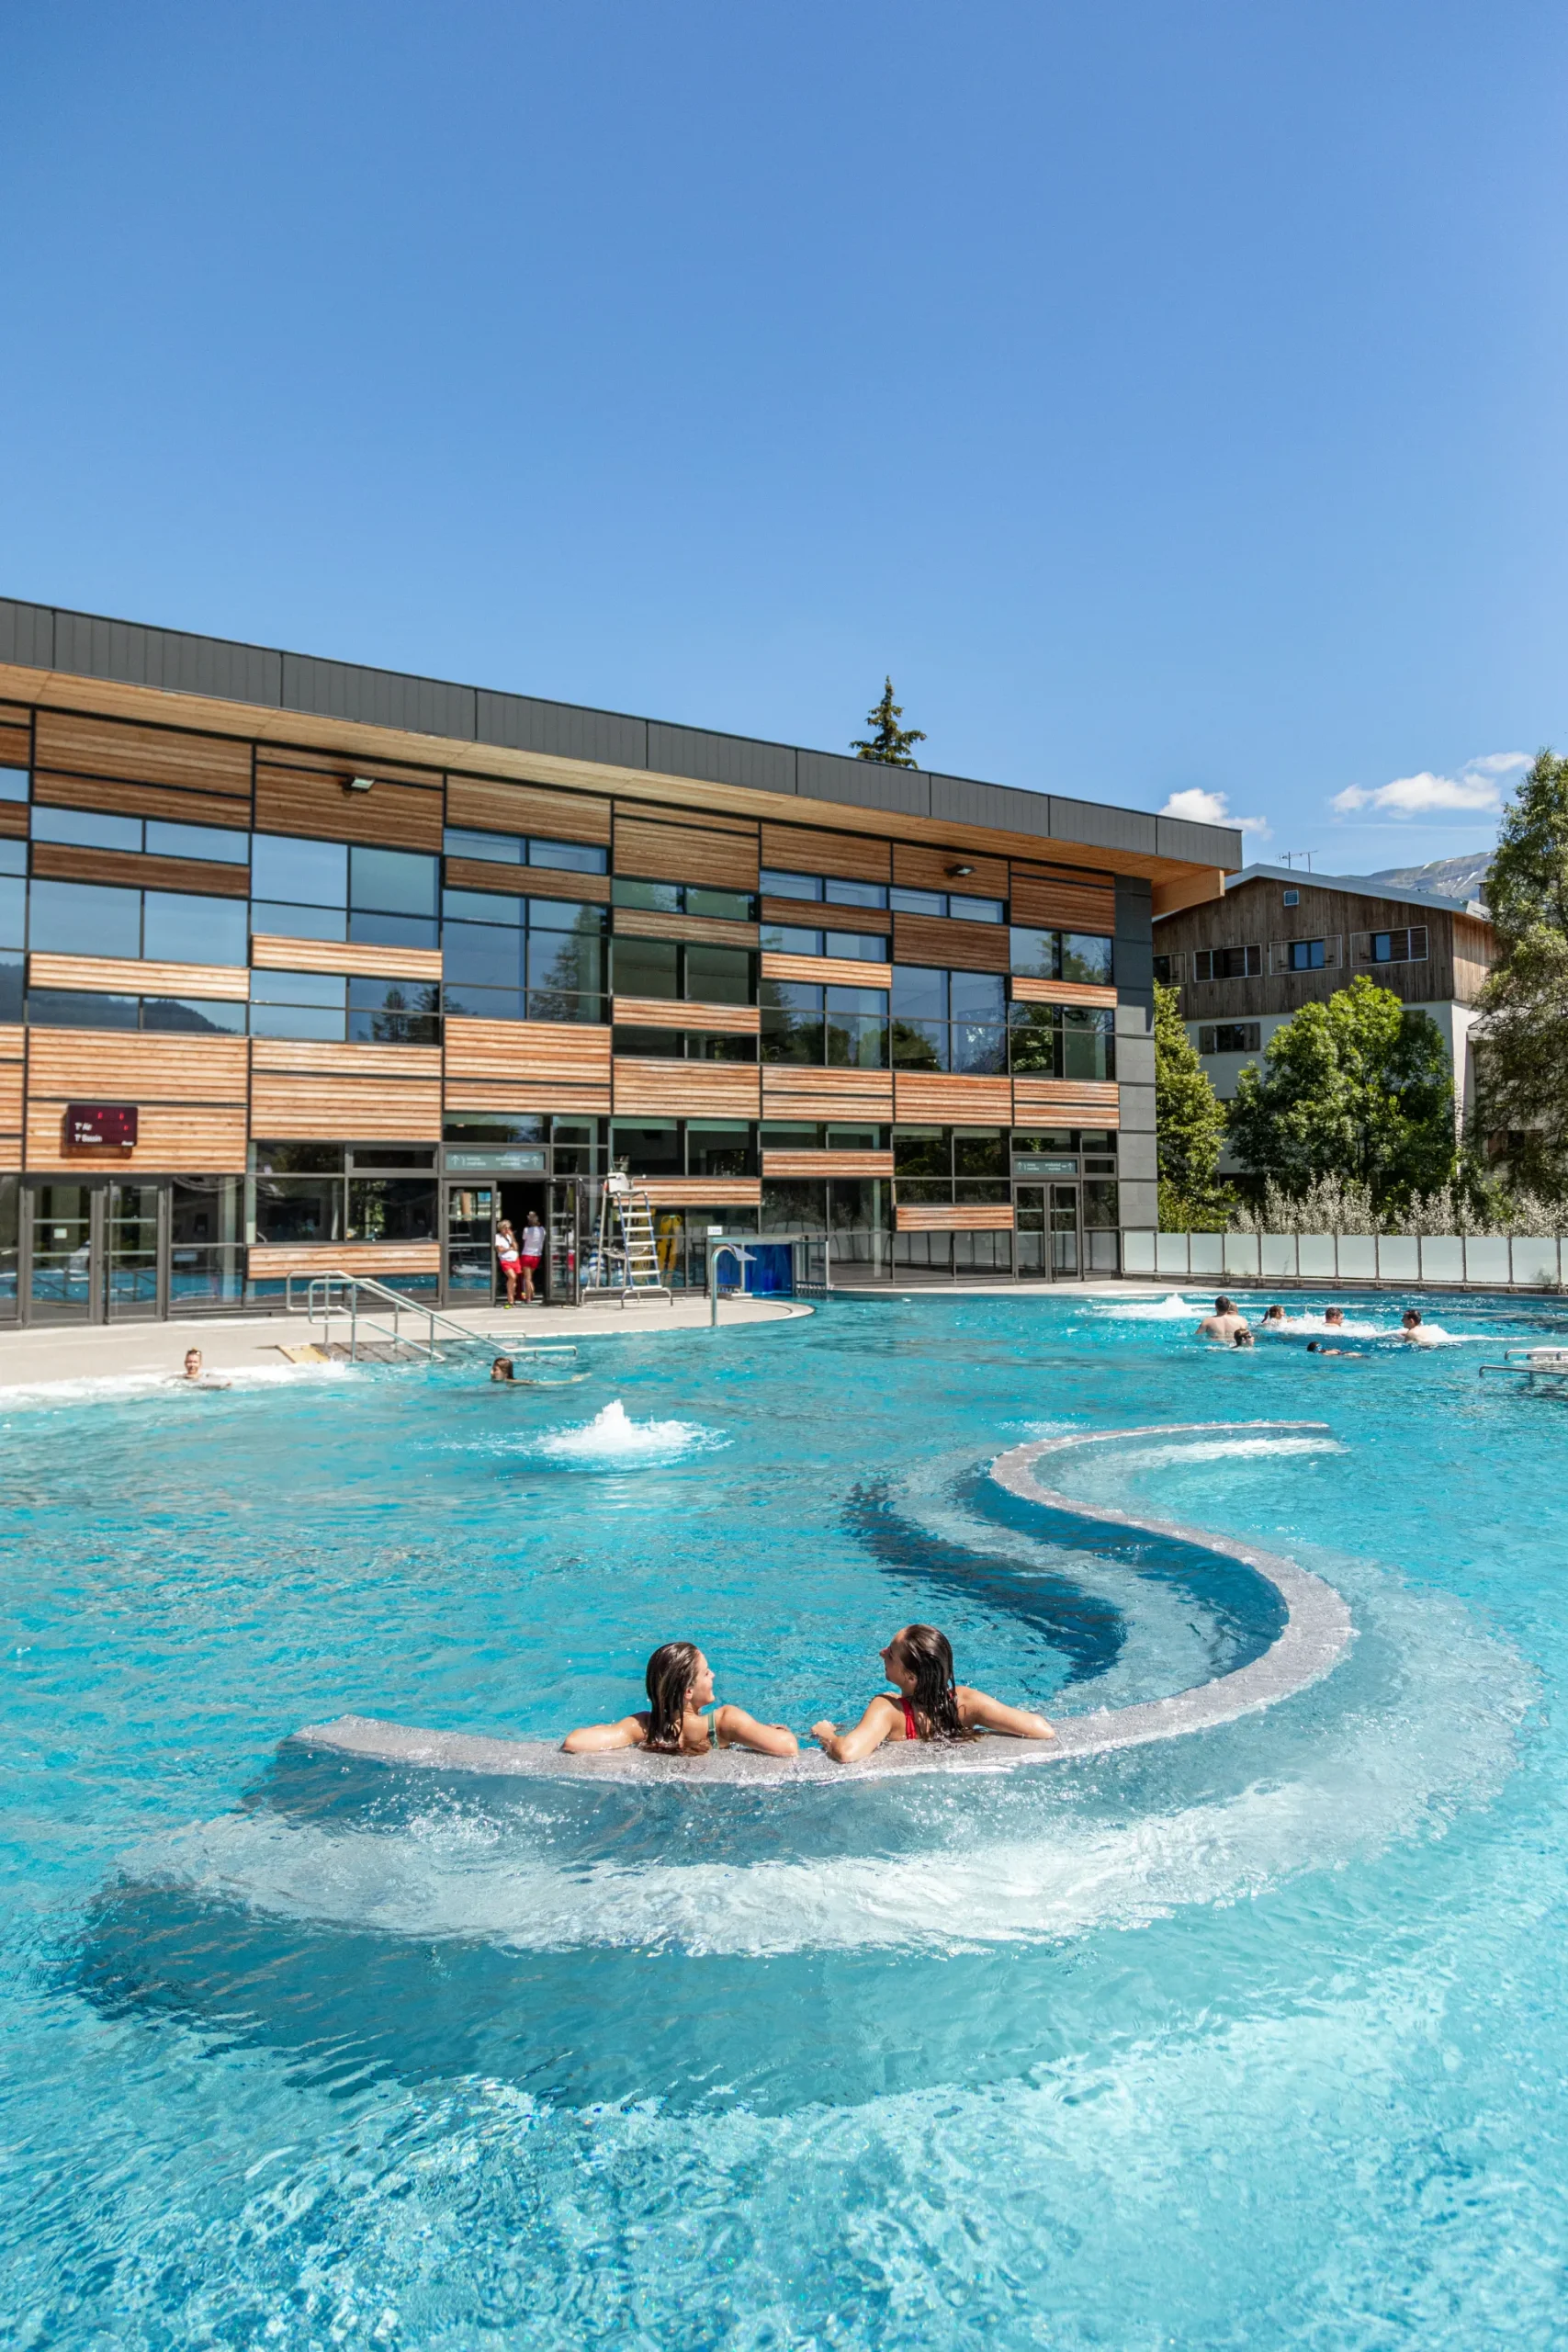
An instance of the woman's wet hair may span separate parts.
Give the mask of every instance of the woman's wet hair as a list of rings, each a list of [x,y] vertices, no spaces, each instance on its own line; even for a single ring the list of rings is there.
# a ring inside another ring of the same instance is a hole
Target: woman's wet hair
[[[1243,1324],[1233,1336],[1232,1346],[1243,1349],[1249,1348],[1255,1344],[1254,1334]]]
[[[936,1628],[918,1623],[906,1627],[897,1639],[897,1648],[902,1664],[916,1676],[916,1686],[909,1702],[922,1739],[966,1741],[977,1736],[963,1726],[957,1708],[953,1652],[947,1637]]]
[[[685,1702],[695,1676],[700,1651],[694,1643],[681,1641],[664,1644],[649,1657],[645,1679],[651,1716],[647,1742],[648,1747],[670,1752],[680,1750]]]

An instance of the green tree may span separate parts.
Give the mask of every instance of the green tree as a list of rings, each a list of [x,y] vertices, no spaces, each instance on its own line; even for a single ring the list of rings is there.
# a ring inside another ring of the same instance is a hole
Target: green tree
[[[1504,1133],[1510,1187],[1554,1203],[1568,1194],[1568,761],[1543,748],[1521,781],[1505,814],[1485,889],[1502,954],[1481,995],[1477,1063],[1480,1123],[1483,1134]]]
[[[1367,1185],[1380,1211],[1418,1191],[1429,1193],[1451,1181],[1457,1158],[1452,1079],[1441,1035],[1428,1015],[1404,1008],[1395,995],[1362,976],[1322,1003],[1308,1003],[1272,1035],[1265,1050],[1265,1069],[1244,1068],[1228,1114],[1230,1140],[1244,1167],[1297,1196],[1324,1178],[1336,1177]]]
[[[1161,1228],[1168,1231],[1202,1230],[1223,1226],[1231,1204],[1230,1193],[1217,1183],[1217,1165],[1225,1133],[1225,1115],[1179,1013],[1179,989],[1156,983],[1155,993],[1155,1054],[1158,1205]]]
[[[891,678],[885,679],[885,692],[879,703],[867,714],[867,724],[877,731],[870,740],[855,739],[851,746],[859,759],[906,768],[916,768],[919,764],[910,752],[912,744],[928,740],[922,730],[902,729],[898,723],[903,715],[903,707],[895,702]]]

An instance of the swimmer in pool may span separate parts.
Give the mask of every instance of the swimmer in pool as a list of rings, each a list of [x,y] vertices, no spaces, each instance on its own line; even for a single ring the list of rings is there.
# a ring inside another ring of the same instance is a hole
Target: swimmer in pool
[[[947,1637],[932,1626],[916,1623],[904,1627],[880,1653],[887,1678],[899,1695],[874,1697],[858,1724],[842,1731],[827,1719],[813,1725],[813,1735],[832,1760],[849,1764],[864,1758],[886,1742],[964,1742],[975,1739],[982,1728],[1024,1739],[1047,1740],[1056,1736],[1050,1723],[1038,1713],[1005,1705],[979,1690],[955,1684],[953,1654]]]
[[[1343,1329],[1345,1323],[1344,1308],[1332,1305],[1325,1309],[1325,1326],[1330,1329]]]
[[[761,1724],[746,1711],[729,1703],[714,1706],[714,1675],[702,1651],[687,1641],[663,1644],[649,1659],[645,1678],[649,1708],[615,1722],[575,1728],[562,1743],[565,1753],[597,1753],[629,1747],[646,1747],[655,1752],[695,1758],[723,1747],[740,1747],[782,1758],[798,1753],[796,1736],[783,1725]]]
[[[1255,1336],[1249,1328],[1244,1322],[1234,1333],[1231,1344],[1234,1348],[1243,1350],[1251,1349],[1256,1344]]]
[[[515,1385],[513,1361],[509,1356],[500,1355],[492,1363],[489,1378],[493,1383],[506,1385]]]
[[[1281,1329],[1285,1326],[1286,1318],[1282,1306],[1276,1303],[1268,1307],[1262,1319],[1262,1329]]]
[[[1427,1341],[1421,1313],[1417,1310],[1408,1309],[1402,1315],[1401,1336],[1405,1342],[1417,1345],[1427,1345]]]
[[[1319,1340],[1309,1340],[1306,1351],[1346,1360],[1360,1360],[1364,1351],[1348,1350],[1336,1347],[1325,1347]]]
[[[203,1368],[203,1357],[200,1350],[193,1347],[186,1351],[182,1378],[186,1383],[209,1390],[227,1390],[231,1385],[229,1381],[206,1373]]]
[[[1234,1303],[1228,1296],[1222,1295],[1215,1298],[1213,1313],[1202,1320],[1197,1328],[1196,1336],[1215,1340],[1227,1345],[1233,1344],[1238,1329],[1248,1328]]]

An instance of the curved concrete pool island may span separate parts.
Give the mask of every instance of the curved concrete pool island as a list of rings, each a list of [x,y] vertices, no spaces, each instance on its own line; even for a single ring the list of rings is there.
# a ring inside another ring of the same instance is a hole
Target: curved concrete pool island
[[[566,1756],[552,1743],[418,1729],[354,1714],[301,1728],[294,1736],[299,1744],[385,1764],[495,1776],[655,1777],[686,1785],[817,1774],[838,1779],[896,1771],[1014,1769],[1178,1737],[1220,1725],[1288,1698],[1330,1672],[1348,1650],[1354,1631],[1348,1605],[1334,1587],[1293,1561],[1213,1532],[1083,1503],[1041,1482],[1036,1471],[1044,1461],[1081,1451],[1155,1440],[1176,1445],[1241,1437],[1263,1441],[1327,1435],[1324,1422],[1267,1421],[1156,1425],[1057,1436],[1013,1446],[991,1464],[990,1479],[1028,1510],[1066,1517],[1082,1532],[1114,1531],[1134,1553],[1141,1537],[1235,1567],[1267,1588],[1283,1620],[1269,1645],[1232,1670],[1175,1694],[1130,1705],[1057,1715],[1055,1740],[1038,1744],[987,1736],[966,1747],[885,1747],[858,1767],[833,1766],[814,1749],[785,1764],[734,1750],[694,1760],[625,1750],[606,1756]]]

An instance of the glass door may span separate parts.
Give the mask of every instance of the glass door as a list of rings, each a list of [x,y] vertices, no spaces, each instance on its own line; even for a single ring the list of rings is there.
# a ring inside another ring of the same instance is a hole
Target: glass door
[[[446,1304],[457,1307],[487,1306],[493,1301],[495,1260],[492,1236],[497,1210],[496,1188],[489,1183],[448,1184],[446,1196]]]
[[[38,1323],[85,1323],[100,1319],[98,1283],[94,1280],[101,1264],[104,1185],[52,1179],[30,1186],[31,1241],[28,1283],[28,1319]]]
[[[548,1238],[544,1266],[544,1295],[552,1304],[570,1306],[579,1304],[579,1270],[581,1260],[581,1199],[589,1188],[575,1178],[555,1179],[548,1186],[547,1213]]]
[[[1078,1189],[1076,1184],[1054,1183],[1048,1188],[1050,1196],[1049,1218],[1050,1268],[1052,1279],[1075,1279],[1079,1272],[1080,1258],[1078,1226]]]
[[[105,1297],[107,1320],[152,1318],[159,1314],[160,1225],[164,1187],[159,1184],[113,1181],[107,1187],[104,1240]]]
[[[1015,1240],[1017,1273],[1021,1277],[1040,1279],[1045,1275],[1045,1187],[1041,1184],[1018,1184],[1015,1188]]]

